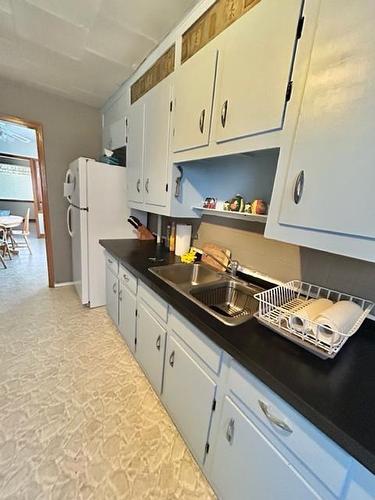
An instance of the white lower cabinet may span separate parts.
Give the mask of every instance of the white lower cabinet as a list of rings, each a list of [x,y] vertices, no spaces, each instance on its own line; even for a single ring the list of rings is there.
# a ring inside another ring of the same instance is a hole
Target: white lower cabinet
[[[236,500],[293,500],[301,499],[306,500],[320,498],[297,472],[261,433],[253,423],[227,395],[224,402],[219,431],[215,445],[212,450],[213,456],[209,476],[221,499]]]
[[[168,333],[163,391],[162,399],[169,411],[177,427],[178,427],[193,453],[201,464],[204,459],[216,389],[216,384],[199,365],[175,335]]]
[[[106,267],[106,305],[107,311],[109,315],[115,324],[118,325],[118,277],[114,273],[108,264]]]
[[[143,368],[150,382],[159,395],[162,390],[163,372],[166,334],[166,329],[155,319],[155,315],[143,302],[139,302],[137,310],[137,321],[136,348],[135,357]]]
[[[135,350],[136,328],[136,317],[137,305],[136,296],[128,289],[126,285],[120,283],[119,298],[119,322],[118,324],[120,332],[127,344],[131,351],[134,352]]]

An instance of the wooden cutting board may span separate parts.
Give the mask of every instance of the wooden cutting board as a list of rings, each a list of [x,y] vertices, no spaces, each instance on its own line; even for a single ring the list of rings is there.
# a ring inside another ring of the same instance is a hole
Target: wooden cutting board
[[[207,253],[214,256],[218,261],[222,263],[222,266],[208,255],[203,254],[201,261],[218,271],[225,271],[229,263],[231,255],[231,250],[224,248],[212,243],[207,243],[202,248],[203,252]]]

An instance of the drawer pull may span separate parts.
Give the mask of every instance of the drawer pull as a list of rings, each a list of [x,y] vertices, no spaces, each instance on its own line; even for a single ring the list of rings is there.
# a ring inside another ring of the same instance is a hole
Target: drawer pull
[[[293,196],[295,204],[298,204],[302,198],[304,185],[304,170],[301,170],[298,175],[295,183]]]
[[[226,438],[229,443],[232,444],[234,436],[234,425],[235,423],[233,418],[231,418],[228,424],[226,431]]]
[[[270,412],[267,404],[260,400],[258,400],[259,405],[264,414],[271,423],[280,429],[290,434],[294,431],[287,425],[287,424],[277,417],[271,414]]]
[[[117,292],[117,288],[116,283],[114,283],[112,289],[114,294],[118,293]]]
[[[174,365],[175,351],[172,351],[172,352],[169,358],[169,363],[172,368],[173,368]]]
[[[156,341],[156,347],[158,351],[160,351],[161,343],[161,335],[159,335]]]

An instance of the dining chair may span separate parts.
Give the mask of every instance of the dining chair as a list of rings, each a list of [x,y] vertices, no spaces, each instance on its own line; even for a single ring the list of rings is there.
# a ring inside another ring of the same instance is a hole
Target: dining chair
[[[0,261],[5,269],[6,268],[7,268],[4,258],[7,253],[9,258],[11,261],[12,259],[11,254],[8,243],[7,238],[6,230],[4,228],[0,227],[0,250],[2,254],[0,252]]]
[[[32,253],[28,237],[30,233],[30,225],[29,221],[30,217],[30,208],[28,208],[22,225],[22,229],[20,230],[12,230],[12,235],[16,243],[18,249],[19,248],[28,248],[30,254],[33,254]],[[19,239],[16,239],[18,235]]]

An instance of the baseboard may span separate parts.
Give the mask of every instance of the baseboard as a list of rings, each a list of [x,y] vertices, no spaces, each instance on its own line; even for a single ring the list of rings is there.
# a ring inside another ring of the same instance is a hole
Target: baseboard
[[[61,283],[55,283],[55,288],[57,287],[61,287],[74,285],[74,282],[63,282]]]

